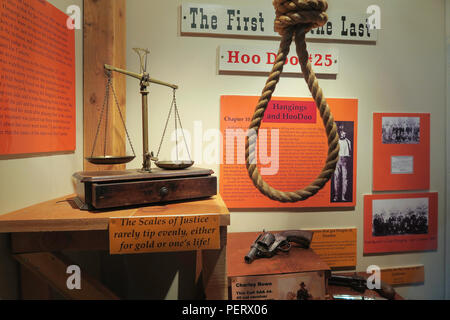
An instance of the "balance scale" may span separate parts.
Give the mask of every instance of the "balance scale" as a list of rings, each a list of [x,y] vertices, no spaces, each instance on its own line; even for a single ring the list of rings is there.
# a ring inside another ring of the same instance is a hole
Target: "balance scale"
[[[139,80],[142,99],[143,149],[143,164],[141,169],[136,169],[116,171],[84,171],[75,173],[72,177],[74,182],[77,196],[74,201],[81,210],[107,209],[173,201],[205,198],[217,195],[217,178],[213,174],[213,170],[192,167],[194,163],[191,159],[183,133],[183,137],[190,160],[178,160],[178,139],[176,139],[177,157],[176,161],[159,161],[159,155],[169,121],[173,110],[175,121],[175,133],[179,124],[182,132],[182,127],[175,96],[178,86],[151,78],[147,72],[147,61],[148,49],[133,48],[140,58],[141,71],[139,74],[108,65],[104,66],[107,79],[105,97],[91,155],[85,159],[93,164],[102,165],[124,164],[133,160],[136,156],[117,99],[112,83],[112,72],[117,72]],[[159,147],[157,155],[149,152],[148,140],[148,87],[152,83],[173,88],[173,99]],[[109,100],[109,89],[111,89],[133,154],[123,156],[107,155],[106,147]],[[103,156],[94,156],[94,151],[103,117],[105,117],[105,139]],[[152,160],[156,164],[156,168],[151,167]]]

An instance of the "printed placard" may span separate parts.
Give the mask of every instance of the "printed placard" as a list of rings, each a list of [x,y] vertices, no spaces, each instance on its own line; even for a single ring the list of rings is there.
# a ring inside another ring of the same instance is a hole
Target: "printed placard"
[[[269,73],[271,70],[276,59],[278,48],[266,46],[257,46],[253,45],[249,46],[224,45],[220,47],[219,58],[219,74],[235,74],[256,73]],[[338,74],[339,66],[339,51],[337,48],[313,43],[308,44],[309,59],[316,74],[325,74],[334,75]],[[295,46],[292,46],[283,69],[283,74],[302,74],[298,57],[296,54]]]
[[[232,300],[323,300],[326,294],[325,287],[325,281],[323,272],[306,272],[300,273],[260,276],[236,277],[231,279],[231,284]]]
[[[264,115],[263,121],[269,123],[308,123],[315,124],[317,120],[317,115],[315,102],[309,101],[291,101],[273,100],[269,102],[268,106]]]
[[[76,133],[75,126],[76,119],[75,112],[75,45],[74,30],[70,30],[67,26],[68,16],[46,1],[25,0],[19,1],[0,0],[0,155],[25,154],[75,150]]]
[[[391,174],[412,174],[414,171],[414,157],[412,156],[392,156],[391,159]]]
[[[181,8],[181,36],[188,36],[196,35],[226,37],[246,37],[272,39],[276,39],[280,37],[274,30],[275,12],[271,0],[257,6],[208,4],[202,3],[195,3],[183,2]],[[377,30],[371,30],[368,20],[368,16],[363,11],[360,16],[350,15],[344,12],[332,9],[328,9],[327,13],[329,18],[327,23],[323,26],[312,30],[306,35],[307,39],[320,39],[373,42],[377,41]]]
[[[356,267],[357,261],[357,228],[350,228],[348,229],[330,229],[312,230],[314,235],[310,246],[321,259],[328,264],[330,268],[335,268]]]
[[[409,285],[413,284],[424,283],[425,279],[424,265],[418,266],[401,267],[393,268],[387,268],[381,270],[381,280],[393,286],[404,285]]]
[[[205,215],[167,216],[137,217],[119,218],[111,218],[109,224],[110,254],[132,254],[158,252],[191,251],[196,250],[219,249],[220,245],[219,215],[203,214]]]
[[[267,198],[256,189],[248,175],[245,163],[245,140],[249,132],[248,128],[259,98],[255,96],[221,96],[221,130],[224,140],[222,152],[223,162],[220,167],[219,187],[221,195],[228,208],[317,207],[354,207],[356,203],[357,141],[358,115],[357,117],[358,99],[327,99],[338,129],[340,149],[339,154],[340,158],[330,182],[312,198],[295,203],[283,203]],[[312,98],[273,97],[267,108],[258,135],[256,150],[260,172],[266,182],[276,189],[288,192],[304,188],[317,178],[322,170],[328,151],[327,136],[319,113]]]

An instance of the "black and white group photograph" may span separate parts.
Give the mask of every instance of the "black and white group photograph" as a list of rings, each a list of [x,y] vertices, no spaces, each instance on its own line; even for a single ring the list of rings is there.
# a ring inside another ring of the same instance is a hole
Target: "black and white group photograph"
[[[428,229],[429,211],[428,198],[416,198],[412,199],[397,199],[373,200],[372,232],[373,236],[384,236],[405,235],[428,234]]]
[[[420,117],[382,117],[382,138],[383,144],[420,144]]]

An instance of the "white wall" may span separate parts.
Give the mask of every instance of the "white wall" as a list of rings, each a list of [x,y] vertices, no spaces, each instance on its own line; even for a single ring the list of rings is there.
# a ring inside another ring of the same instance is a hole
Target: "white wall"
[[[230,232],[257,231],[264,229],[321,228],[358,227],[358,270],[364,270],[373,263],[383,267],[425,264],[425,285],[397,288],[399,293],[409,299],[444,299],[445,247],[446,179],[442,173],[446,170],[446,145],[443,133],[446,129],[446,110],[445,33],[445,19],[444,0],[421,1],[417,0],[342,0],[329,2],[331,8],[341,8],[349,13],[359,14],[364,13],[369,5],[378,4],[382,11],[382,28],[377,45],[336,44],[340,51],[340,72],[336,80],[321,80],[320,84],[328,98],[359,98],[359,129],[357,192],[357,204],[354,211],[342,212],[232,212]],[[372,179],[372,112],[431,112],[431,191],[439,191],[439,238],[438,251],[363,257],[363,194],[371,193]],[[275,41],[228,39],[201,37],[180,37],[178,15],[182,1],[152,0],[127,0],[127,68],[138,71],[138,61],[132,47],[147,47],[151,50],[149,61],[151,77],[178,84],[180,88],[177,96],[184,127],[192,132],[194,121],[202,120],[203,130],[219,128],[220,95],[259,95],[265,83],[266,77],[229,76],[217,75],[217,47],[226,44],[262,44],[274,49],[279,44]],[[150,149],[156,151],[167,114],[171,99],[170,89],[154,86],[150,90]],[[136,81],[130,78],[127,83],[127,122],[138,157],[128,168],[141,167],[141,131],[140,98]],[[278,87],[275,96],[310,96],[303,79],[284,78]],[[207,0],[195,2],[240,5],[271,6],[272,0]],[[219,166],[202,164],[203,167],[211,167],[219,175]]]
[[[446,22],[447,64],[447,199],[450,199],[450,165],[448,161],[450,158],[450,0],[446,0]],[[446,222],[447,226],[446,237],[446,299],[450,299],[450,209],[447,204],[447,218]]]
[[[74,192],[71,181],[71,177],[74,172],[82,170],[83,144],[83,75],[83,66],[82,31],[76,29],[75,33],[76,81],[76,124],[77,128],[76,143],[76,151],[70,154],[45,156],[25,158],[7,159],[0,157],[0,215],[37,203],[70,194]],[[15,264],[10,257],[7,236],[0,234],[0,298],[6,299],[17,298],[17,280]],[[49,2],[61,10],[65,12],[67,7],[74,4],[82,8],[83,0],[50,0]]]

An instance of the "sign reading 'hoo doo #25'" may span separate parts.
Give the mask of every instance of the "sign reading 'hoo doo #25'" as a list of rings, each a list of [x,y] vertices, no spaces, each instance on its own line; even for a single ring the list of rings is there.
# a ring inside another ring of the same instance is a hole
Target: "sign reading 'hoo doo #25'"
[[[256,7],[236,5],[218,5],[195,3],[183,3],[181,7],[181,35],[201,35],[227,37],[247,37],[276,38],[280,36],[274,30],[275,12],[271,4],[271,0],[266,3]],[[354,41],[365,41],[373,42],[377,40],[377,31],[371,29],[368,20],[366,12],[361,12],[361,14],[356,16],[338,12],[329,8],[328,12],[329,20],[324,26],[312,30],[308,33],[307,38],[312,39],[320,39]]]

